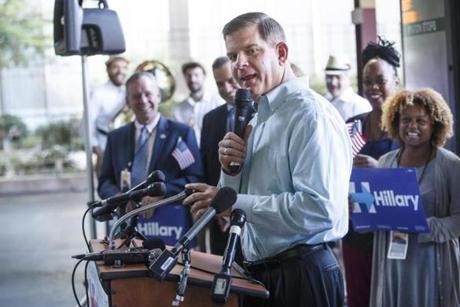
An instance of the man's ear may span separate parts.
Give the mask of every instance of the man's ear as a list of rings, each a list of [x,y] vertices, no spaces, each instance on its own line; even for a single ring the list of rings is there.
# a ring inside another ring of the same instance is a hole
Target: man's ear
[[[276,44],[276,49],[278,56],[278,60],[280,64],[284,64],[287,60],[288,56],[288,47],[286,43],[284,42],[280,42]]]

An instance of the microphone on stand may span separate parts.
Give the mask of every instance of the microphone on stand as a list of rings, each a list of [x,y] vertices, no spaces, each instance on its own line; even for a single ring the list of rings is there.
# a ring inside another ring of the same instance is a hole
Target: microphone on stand
[[[212,298],[213,302],[218,303],[224,304],[227,302],[231,286],[231,267],[234,261],[236,251],[236,247],[241,234],[241,232],[246,220],[246,215],[244,211],[240,209],[234,209],[231,215],[231,225],[228,239],[226,248],[223,257],[223,262],[222,267],[220,273],[216,274],[214,277],[212,288]]]
[[[246,127],[254,115],[255,111],[253,107],[253,100],[250,91],[242,88],[237,90],[235,96],[235,108],[234,131],[232,131],[240,137],[240,138],[244,138],[244,134]],[[230,173],[236,175],[241,171],[242,165],[236,162],[230,162],[229,169]]]
[[[165,249],[157,260],[151,264],[149,268],[155,278],[159,280],[163,280],[175,265],[177,261],[178,254],[185,248],[186,248],[195,237],[212,219],[216,215],[228,209],[235,203],[237,196],[236,192],[231,187],[222,187],[217,193],[213,199],[209,208],[201,218],[194,223],[194,224],[187,232],[176,244],[171,251]]]
[[[128,194],[135,191],[147,188],[149,186],[154,183],[163,182],[165,182],[165,176],[163,172],[159,170],[156,170],[149,174],[149,175],[146,180],[143,181],[139,183],[139,184],[125,192],[124,193],[124,194]],[[91,208],[101,207],[105,205],[112,197],[106,199],[93,202],[88,205]]]
[[[122,216],[115,222],[111,228],[108,238],[109,244],[111,249],[115,249],[113,240],[115,231],[123,222],[132,217],[137,215],[142,212],[162,206],[180,201],[184,199],[195,192],[195,190],[189,189],[183,189],[185,190],[173,196],[166,198],[150,204],[144,205],[129,212]]]
[[[143,189],[147,187],[151,184],[157,182],[165,182],[165,176],[163,172],[159,170],[155,170],[148,175],[147,179],[141,182],[137,185],[129,190],[128,192],[132,192],[138,190]]]
[[[112,213],[118,206],[123,205],[132,200],[137,202],[141,200],[144,196],[164,196],[166,193],[166,185],[162,182],[155,182],[144,189],[126,192],[100,201],[96,207],[102,207],[96,209],[92,211],[92,215],[96,220],[101,221],[106,221],[112,219]]]

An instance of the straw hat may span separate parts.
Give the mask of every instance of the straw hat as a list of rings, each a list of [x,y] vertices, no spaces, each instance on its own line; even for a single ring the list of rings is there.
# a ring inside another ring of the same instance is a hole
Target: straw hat
[[[334,75],[341,74],[350,70],[351,66],[348,60],[345,56],[334,55],[330,55],[328,59],[328,61],[325,68],[325,73],[330,75]]]

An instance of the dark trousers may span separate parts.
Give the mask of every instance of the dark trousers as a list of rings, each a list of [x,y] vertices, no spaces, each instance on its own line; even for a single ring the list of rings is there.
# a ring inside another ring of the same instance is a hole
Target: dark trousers
[[[372,260],[372,250],[365,249],[357,247],[344,241],[342,245],[347,291],[347,301],[348,307],[365,307],[369,306],[370,291]]]
[[[247,269],[250,273],[252,277],[262,282],[271,294],[268,300],[249,297],[243,298],[243,306],[247,307],[260,306],[268,306],[293,307],[297,306],[308,307],[314,307],[343,306],[344,298],[344,292],[343,277],[336,258],[327,244],[313,246],[301,245],[293,248],[288,253],[284,252],[264,263],[258,264],[248,265]]]

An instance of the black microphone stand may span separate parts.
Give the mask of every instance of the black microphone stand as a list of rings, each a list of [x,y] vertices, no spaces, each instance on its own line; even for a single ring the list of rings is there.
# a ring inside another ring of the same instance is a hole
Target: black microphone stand
[[[116,229],[125,221],[129,218],[135,216],[140,213],[144,211],[177,201],[182,200],[193,192],[190,190],[184,190],[184,191],[174,196],[143,206],[141,206],[127,213],[119,219],[113,224],[108,236],[108,240],[110,249],[115,249],[114,234]]]
[[[137,214],[136,216],[131,217],[129,224],[129,225],[124,227],[124,230],[122,227],[124,226],[119,227],[123,229],[120,235],[121,238],[124,239],[120,246],[121,247],[125,246],[128,247],[130,246],[133,239],[138,239],[144,242],[147,238],[141,233],[137,230],[138,218]],[[141,206],[140,204],[136,202],[136,205],[134,209],[140,208]]]
[[[180,279],[178,283],[178,287],[176,291],[176,296],[174,300],[172,302],[172,306],[179,306],[181,302],[183,302],[188,281],[188,277],[190,272],[191,262],[191,255],[189,247],[187,245],[182,251],[182,259],[184,267],[182,270],[180,275]]]

